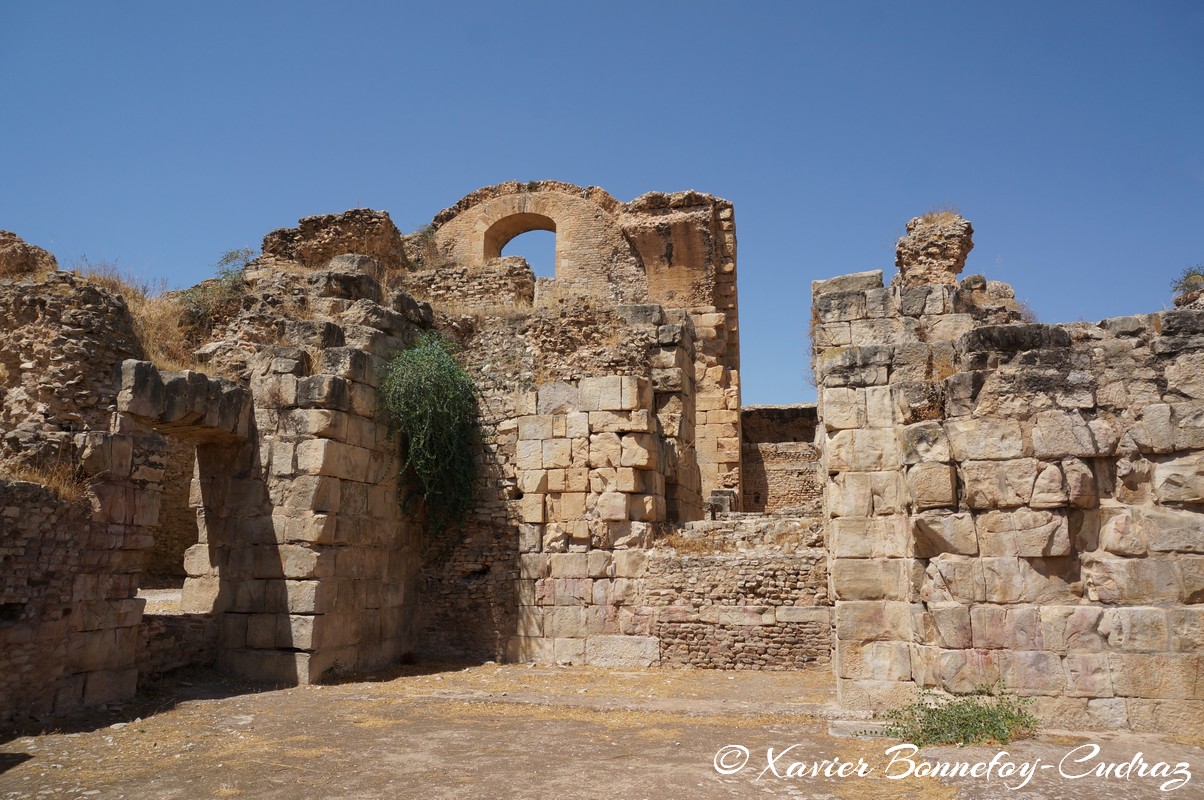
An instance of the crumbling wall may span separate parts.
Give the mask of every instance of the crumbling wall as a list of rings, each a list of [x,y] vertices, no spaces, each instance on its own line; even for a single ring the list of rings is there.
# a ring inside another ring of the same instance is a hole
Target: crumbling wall
[[[186,574],[183,566],[186,550],[197,543],[199,536],[196,511],[190,504],[190,491],[196,460],[196,445],[192,442],[169,438],[164,441],[164,471],[158,521],[151,531],[153,544],[147,556],[144,572],[148,575],[182,578]]]
[[[788,510],[806,514],[820,514],[822,509],[823,487],[819,465],[819,451],[814,442],[818,418],[815,404],[802,404],[791,406],[747,406],[741,409],[743,508],[745,512],[772,513]]]
[[[919,252],[946,258],[945,267],[923,264],[924,284],[908,280],[883,289],[880,273],[863,273],[813,284],[815,367],[820,394],[840,701],[847,707],[878,709],[908,701],[917,684],[958,694],[1001,681],[1011,692],[1034,697],[1039,715],[1059,726],[1167,731],[1200,729],[1204,722],[1201,643],[1204,626],[1204,497],[1195,424],[1204,392],[1198,377],[1204,313],[1186,310],[1059,326],[1021,323],[1009,288],[974,276],[952,283],[969,247],[950,245],[943,230],[941,247],[900,246],[901,262]]]

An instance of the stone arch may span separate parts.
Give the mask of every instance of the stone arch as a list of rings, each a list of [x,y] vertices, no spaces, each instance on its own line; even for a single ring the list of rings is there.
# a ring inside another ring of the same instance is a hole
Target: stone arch
[[[530,230],[548,230],[556,232],[556,282],[573,294],[600,297],[619,303],[647,302],[647,280],[640,256],[624,234],[620,221],[623,205],[606,192],[595,187],[584,188],[551,180],[527,183],[509,182],[477,190],[436,216],[434,221],[436,246],[449,260],[466,267],[482,266],[500,254],[507,241]],[[540,279],[541,289],[548,289],[550,279]],[[537,289],[537,298],[553,294]]]
[[[515,238],[527,232],[538,230],[556,232],[556,221],[542,214],[526,213],[517,213],[496,221],[484,234],[484,257],[486,261],[500,257],[507,244]]]

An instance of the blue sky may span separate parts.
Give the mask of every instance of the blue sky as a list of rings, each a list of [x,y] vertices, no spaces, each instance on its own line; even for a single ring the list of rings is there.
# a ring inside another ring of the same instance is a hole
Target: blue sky
[[[814,398],[805,378],[810,280],[877,267],[893,273],[893,246],[908,218],[936,206],[955,206],[974,223],[977,243],[966,270],[1012,283],[1044,321],[1088,320],[1161,309],[1170,302],[1169,280],[1204,257],[1204,2],[746,2],[272,3],[59,3],[0,4],[0,226],[54,251],[64,267],[79,260],[110,261],[137,275],[186,286],[208,276],[223,251],[258,244],[264,233],[305,216],[361,206],[388,210],[402,231],[416,230],[472,189],[507,180],[556,179],[605,188],[622,201],[652,190],[698,189],[734,201],[738,232],[744,402],[789,404]]]

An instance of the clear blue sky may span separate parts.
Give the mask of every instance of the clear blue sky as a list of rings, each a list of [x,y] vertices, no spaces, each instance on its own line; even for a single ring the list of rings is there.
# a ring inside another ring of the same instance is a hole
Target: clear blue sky
[[[388,210],[402,231],[414,230],[476,187],[508,180],[554,179],[604,187],[622,201],[651,190],[698,189],[736,203],[745,403],[791,403],[814,397],[804,378],[810,280],[893,265],[893,245],[908,218],[935,206],[956,206],[978,231],[968,270],[1011,282],[1044,321],[1087,320],[1164,308],[1171,278],[1204,255],[1204,2],[733,2],[279,3],[67,3],[44,1],[0,4],[0,226],[54,251],[65,268],[83,257],[187,286],[209,275],[217,258],[303,216],[362,206]]]

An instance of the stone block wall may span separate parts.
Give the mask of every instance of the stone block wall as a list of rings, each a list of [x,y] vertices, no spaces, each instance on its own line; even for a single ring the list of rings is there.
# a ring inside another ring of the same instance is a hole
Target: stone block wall
[[[149,575],[178,578],[185,576],[184,559],[186,551],[198,541],[197,511],[189,503],[191,486],[196,460],[196,445],[192,442],[169,437],[163,441],[164,472],[157,524],[150,531],[154,543],[147,557],[144,572]]]
[[[1204,312],[1188,310],[1058,326],[1022,323],[1008,287],[973,276],[960,281],[905,280],[884,288],[880,273],[862,273],[813,285],[815,368],[818,380],[840,701],[847,707],[880,709],[909,701],[916,685],[958,694],[1001,681],[1013,693],[1035,697],[1038,714],[1058,726],[1170,731],[1204,726],[1201,633],[1204,628],[1204,522],[1197,441],[1192,432],[1201,396],[1197,365],[1204,342]],[[924,280],[949,274],[928,266]]]
[[[819,514],[822,508],[823,484],[819,467],[819,451],[814,442],[817,420],[816,404],[801,404],[793,406],[746,406],[741,409],[742,435],[742,476],[743,511],[748,512],[773,513],[786,510],[809,514]]]
[[[689,524],[687,537],[676,540],[679,550],[660,542],[652,549],[594,550],[576,553],[526,553],[521,557],[517,635],[509,643],[506,656],[511,660],[621,667],[652,665],[728,669],[792,669],[830,664],[830,610],[827,598],[827,555],[812,520],[799,518],[752,518]]]
[[[533,305],[535,296],[535,276],[527,262],[522,257],[499,257],[480,267],[450,266],[433,267],[423,270],[398,272],[393,277],[395,285],[418,300],[426,301],[445,309],[450,308],[461,314],[470,314],[478,310],[488,312],[506,308],[515,310],[528,309]]]

